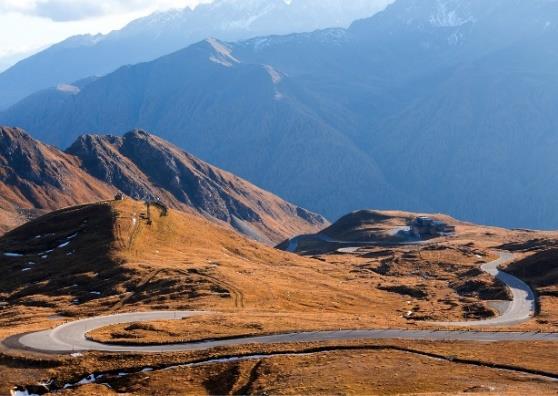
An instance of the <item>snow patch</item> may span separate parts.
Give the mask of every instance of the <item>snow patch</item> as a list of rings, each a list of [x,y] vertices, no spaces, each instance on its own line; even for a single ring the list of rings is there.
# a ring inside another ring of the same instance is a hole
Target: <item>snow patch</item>
[[[438,4],[437,9],[435,14],[431,15],[429,23],[433,26],[438,27],[459,27],[471,22],[473,23],[476,21],[474,17],[471,16],[467,17],[463,17],[458,14],[457,10],[454,9],[450,10],[445,2],[438,0]]]
[[[11,396],[40,396],[37,394],[31,393],[27,390],[15,390],[15,389],[10,391]]]
[[[94,373],[84,378],[75,384],[76,385],[83,385],[90,384],[95,382],[97,378]],[[73,386],[74,385],[68,384],[67,383],[64,387],[64,388]]]
[[[280,83],[281,82],[283,78],[282,74],[269,65],[264,65],[265,70],[267,71],[271,78],[273,83],[276,84]]]
[[[26,272],[31,270],[31,268],[24,268],[20,271],[22,272]]]
[[[236,63],[240,63],[240,61],[233,56],[231,49],[216,39],[214,38],[209,38],[206,42],[210,44],[214,51],[214,54],[209,57],[210,61],[215,63],[220,64],[226,67],[232,67]]]
[[[57,88],[55,89],[60,92],[72,94],[72,95],[76,95],[80,93],[80,88],[76,86],[69,84],[58,84]]]
[[[59,244],[57,248],[63,248],[67,246],[72,242],[68,241],[66,242],[60,244],[60,246]]]
[[[23,257],[23,254],[7,252],[3,254],[5,257]]]

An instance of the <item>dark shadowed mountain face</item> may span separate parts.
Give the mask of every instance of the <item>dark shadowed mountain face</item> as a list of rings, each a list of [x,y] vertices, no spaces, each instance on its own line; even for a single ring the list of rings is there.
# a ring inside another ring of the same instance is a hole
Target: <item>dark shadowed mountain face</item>
[[[230,45],[211,39],[150,63],[125,68],[82,86],[79,93],[44,91],[26,99],[1,116],[4,122],[26,126],[48,142],[66,146],[81,132],[101,129],[113,133],[134,127],[147,128],[198,155],[292,201],[332,217],[363,207],[394,208],[426,212],[444,212],[471,221],[514,227],[551,228],[558,226],[558,201],[550,198],[558,193],[558,184],[555,176],[558,115],[552,108],[558,97],[558,1],[545,0],[400,0],[373,17],[356,22],[348,29],[330,29],[311,33],[258,38]]]
[[[321,216],[291,204],[229,173],[212,166],[190,155],[165,141],[143,131],[135,131],[126,134],[122,137],[86,135],[79,138],[66,152],[81,159],[83,169],[97,178],[115,187],[133,198],[143,200],[158,200],[176,209],[200,214],[211,220],[227,225],[252,238],[270,244],[277,243],[296,234],[310,232],[321,229],[329,223]]]
[[[288,2],[284,0],[217,0],[209,4],[203,4],[192,10],[188,8],[157,13],[134,21],[122,29],[105,35],[88,35],[72,37],[18,63],[0,75],[0,109],[4,109],[36,91],[61,85],[59,89],[68,91],[68,84],[92,75],[100,76],[113,71],[122,66],[152,60],[209,37],[214,37],[231,41],[264,35],[311,31],[332,26],[347,27],[353,20],[371,16],[393,0],[352,0],[348,2],[341,0],[295,0]]]
[[[80,168],[80,164],[78,159],[55,148],[41,143],[33,139],[20,129],[0,127],[0,234],[5,231],[37,215],[66,206],[112,198],[116,190],[112,187],[89,175]]]
[[[271,245],[297,234],[319,231],[329,224],[323,217],[291,204],[233,175],[212,166],[143,131],[130,132],[122,137],[89,135],[80,137],[66,153],[36,141],[20,129],[0,128],[0,233],[16,226],[29,219],[51,210],[73,205],[112,199],[118,190],[136,199],[149,201],[159,199],[162,203],[186,212],[200,214],[209,220],[234,229],[251,238]]]

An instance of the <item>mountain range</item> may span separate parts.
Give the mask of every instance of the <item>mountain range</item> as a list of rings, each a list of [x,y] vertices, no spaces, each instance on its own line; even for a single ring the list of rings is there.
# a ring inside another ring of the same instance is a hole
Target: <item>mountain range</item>
[[[148,61],[170,53],[209,37],[215,37],[225,40],[236,40],[265,35],[312,31],[321,28],[334,26],[347,27],[353,20],[370,16],[381,9],[392,0],[352,0],[348,2],[340,0],[215,0],[209,3],[203,3],[193,9],[188,8],[159,12],[133,21],[122,29],[105,34],[73,36],[22,61],[0,74],[0,109],[6,108],[30,94],[41,89],[58,86],[63,90],[66,85],[83,78],[105,75],[124,65]]]
[[[272,245],[301,232],[317,231],[328,223],[324,218],[287,202],[231,174],[214,167],[196,158],[166,142],[144,131],[132,131],[122,137],[89,135],[79,137],[66,153],[35,140],[20,129],[0,128],[0,231],[5,231],[29,219],[48,211],[72,205],[102,200],[111,200],[118,190],[135,199],[160,202],[169,207],[193,214],[200,215],[213,222],[235,230],[251,238]]]
[[[84,80],[63,90],[51,89],[32,95],[0,115],[3,123],[24,126],[40,139],[65,148],[80,134],[100,130],[112,133],[143,127],[203,158],[297,204],[334,218],[359,208],[398,209],[421,212],[442,212],[466,220],[509,227],[552,228],[558,225],[558,202],[548,198],[558,193],[555,157],[557,116],[552,107],[558,95],[558,55],[554,44],[558,36],[558,2],[541,0],[399,0],[371,18],[356,21],[347,29],[335,28],[308,33],[263,37],[232,43],[208,39],[157,60],[123,68],[102,78]]]

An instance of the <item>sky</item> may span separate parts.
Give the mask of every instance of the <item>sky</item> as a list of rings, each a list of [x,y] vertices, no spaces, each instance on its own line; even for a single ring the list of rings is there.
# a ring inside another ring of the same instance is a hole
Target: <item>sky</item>
[[[153,12],[175,8],[194,7],[198,4],[210,0],[0,0],[0,24],[3,32],[0,36],[0,71],[4,70],[18,61],[55,43],[77,34],[87,34],[105,33],[121,28],[129,22],[139,17],[147,15]]]

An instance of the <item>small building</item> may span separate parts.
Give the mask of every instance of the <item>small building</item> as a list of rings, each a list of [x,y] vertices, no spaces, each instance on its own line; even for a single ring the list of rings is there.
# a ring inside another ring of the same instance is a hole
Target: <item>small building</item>
[[[114,200],[115,199],[117,201],[121,201],[125,200],[125,196],[122,192],[118,192],[115,196]]]
[[[416,218],[409,224],[410,230],[411,235],[416,238],[423,239],[428,239],[451,234],[455,232],[455,227],[441,221],[438,221],[426,216],[421,216]]]

